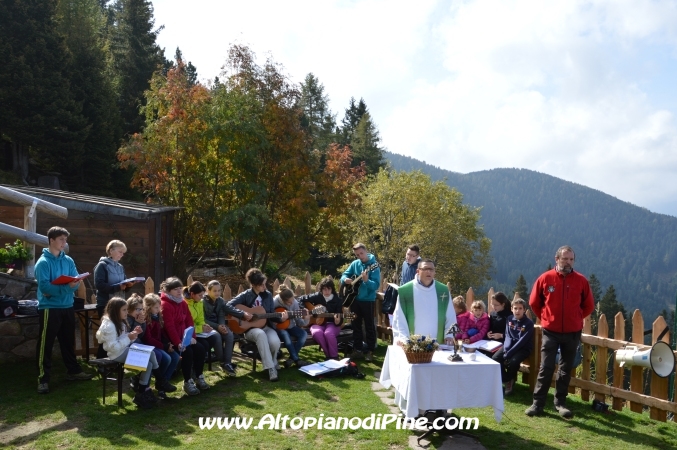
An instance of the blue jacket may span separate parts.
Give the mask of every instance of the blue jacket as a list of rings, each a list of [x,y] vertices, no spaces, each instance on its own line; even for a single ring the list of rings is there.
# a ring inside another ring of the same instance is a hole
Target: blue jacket
[[[78,288],[71,288],[68,284],[62,285],[55,285],[50,283],[60,276],[64,275],[71,276],[77,276],[78,274],[74,261],[62,251],[58,257],[56,257],[50,253],[49,249],[45,248],[42,253],[35,266],[35,276],[38,283],[37,298],[38,296],[38,310],[52,308],[61,309],[73,307],[73,294]]]
[[[534,322],[524,315],[520,321],[512,315],[508,319],[506,325],[504,347],[504,358],[509,359],[522,349],[533,349]]]
[[[403,262],[400,279],[400,286],[401,286],[415,279],[417,269],[421,259],[419,256],[414,264],[409,264],[406,260]]]
[[[374,302],[376,297],[376,292],[380,284],[380,268],[378,268],[370,272],[369,271],[368,281],[361,283],[356,299],[359,301],[365,301]],[[373,254],[367,253],[368,259],[367,263],[364,263],[359,259],[354,260],[343,274],[341,278],[341,284],[348,278],[355,279],[360,276],[367,267],[376,263],[376,260]]]

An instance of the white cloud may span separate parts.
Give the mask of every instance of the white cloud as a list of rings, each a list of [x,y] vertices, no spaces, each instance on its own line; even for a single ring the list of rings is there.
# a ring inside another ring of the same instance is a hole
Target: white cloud
[[[379,0],[318,2],[308,0],[292,2],[259,1],[247,2],[196,1],[154,0],[156,23],[166,25],[159,38],[171,57],[177,45],[196,66],[201,77],[212,80],[224,62],[229,44],[238,41],[249,45],[260,57],[270,52],[296,82],[312,71],[325,86],[333,110],[341,117],[350,97],[364,97],[381,132],[383,143],[389,150],[421,159],[451,170],[464,172],[501,167],[525,167],[593,187],[633,203],[677,215],[677,176],[677,126],[673,102],[661,100],[664,91],[675,97],[674,78],[660,70],[677,70],[677,4],[670,1],[638,1],[504,0],[392,2]]]

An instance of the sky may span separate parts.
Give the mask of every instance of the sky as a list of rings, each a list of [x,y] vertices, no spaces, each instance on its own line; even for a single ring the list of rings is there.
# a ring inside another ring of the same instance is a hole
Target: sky
[[[205,82],[219,75],[231,43],[246,44],[262,61],[269,56],[282,65],[290,79],[299,84],[311,71],[324,86],[339,123],[351,98],[364,98],[387,151],[413,157],[444,169],[465,173],[504,167],[532,169],[587,186],[656,212],[677,216],[677,1],[476,0],[446,1],[420,0],[413,2],[371,0],[305,1],[154,0],[155,26],[164,26],[157,39],[169,59],[180,46],[183,56],[197,68],[199,78]]]

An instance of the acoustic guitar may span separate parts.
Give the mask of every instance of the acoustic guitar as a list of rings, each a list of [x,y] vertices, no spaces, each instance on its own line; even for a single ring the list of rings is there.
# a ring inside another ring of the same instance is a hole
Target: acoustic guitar
[[[359,276],[355,277],[352,284],[348,284],[342,283],[339,290],[339,297],[343,299],[343,308],[350,308],[355,300],[358,294],[360,286],[364,282],[360,274]],[[375,270],[380,267],[380,264],[377,262],[365,268],[366,272],[371,272]]]
[[[249,308],[243,305],[235,305],[236,309],[249,313],[253,316],[252,320],[248,321],[243,318],[241,319],[231,315],[227,317],[228,326],[235,334],[241,334],[252,328],[261,328],[266,327],[267,319],[272,318],[281,318],[281,312],[266,313],[265,309],[261,306],[257,306]],[[287,311],[291,317],[303,317],[303,309],[298,311]]]
[[[275,328],[278,330],[285,330],[290,327],[291,322],[291,318],[300,317],[307,315],[313,315],[322,313],[327,311],[323,305],[319,305],[313,308],[313,306],[310,302],[305,304],[311,307],[306,306],[307,309],[303,309],[299,311],[290,311],[283,307],[279,307],[274,310],[280,313],[287,311],[288,317],[285,321],[275,324]],[[299,315],[298,312],[305,313]]]
[[[325,313],[315,314],[311,317],[309,325],[315,324],[318,325],[323,325],[327,318],[332,318],[336,315],[343,318],[347,320],[351,320],[355,318],[355,313],[351,312],[345,313]]]

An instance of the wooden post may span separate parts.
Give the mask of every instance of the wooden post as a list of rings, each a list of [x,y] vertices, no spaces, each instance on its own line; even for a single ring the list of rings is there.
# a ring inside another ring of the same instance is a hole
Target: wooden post
[[[296,296],[300,296],[304,294],[304,290],[300,285],[298,286],[297,286],[294,292],[295,297]]]
[[[529,384],[532,393],[534,390],[540,368],[541,349],[542,333],[542,326],[534,326],[533,350],[528,359],[529,367],[529,374],[523,374],[523,378],[522,381]]]
[[[587,344],[583,344],[583,359],[582,363],[583,365],[582,370],[581,379],[588,381],[590,380],[591,351],[591,346]],[[590,315],[584,319],[583,333],[587,334],[591,334],[591,324]],[[590,390],[581,389],[581,398],[585,401],[589,401],[590,397]],[[570,385],[569,388],[571,393],[572,387],[575,394],[575,387]],[[575,373],[572,373],[571,376],[575,378]]]
[[[467,311],[471,311],[471,306],[474,301],[474,292],[471,286],[466,293],[466,303]]]
[[[668,398],[668,384],[669,378],[661,378],[651,369],[651,380],[650,391],[651,397],[667,400]],[[663,316],[659,316],[652,324],[652,345],[657,342],[657,338],[663,331],[666,328],[667,324]],[[655,408],[650,408],[650,416],[652,419],[665,422],[667,419],[667,411]],[[670,343],[670,333],[668,332],[661,340],[669,345]]]
[[[614,327],[614,340],[625,340],[625,318],[621,312],[618,312],[614,319],[615,324]],[[615,353],[614,356],[613,383],[614,388],[623,389],[624,373],[624,368],[619,366],[618,362],[615,361]],[[614,410],[621,411],[624,403],[623,399],[614,397],[612,403],[612,407]]]
[[[273,293],[278,292],[280,288],[280,285],[279,280],[276,279],[274,283],[273,284]]]
[[[284,281],[283,280],[283,284],[287,286],[288,288],[293,289],[293,285],[289,277],[286,277]]]
[[[608,348],[601,346],[596,346],[596,353],[595,382],[605,385],[607,384],[608,352]],[[599,317],[598,326],[598,337],[608,338],[608,327],[607,320],[604,314]],[[595,393],[595,399],[604,402],[606,398],[604,394]]]
[[[24,206],[24,230],[32,233],[36,233],[37,214],[36,207],[38,201],[34,201],[31,206]],[[35,276],[34,272],[35,262],[35,245],[24,241],[24,244],[28,252],[29,257],[25,264],[24,274],[26,278],[34,278]]]
[[[192,275],[188,275],[187,279],[186,286],[190,287],[194,281]]]
[[[222,296],[225,302],[227,302],[231,300],[232,298],[232,294],[230,286],[227,284],[226,283],[224,287],[223,285],[223,289]]]
[[[311,276],[309,272],[306,272],[305,277],[305,286],[304,295],[308,295],[312,293],[312,280]]]
[[[643,344],[644,336],[643,334],[644,330],[644,323],[643,318],[639,309],[636,309],[633,314],[632,319],[632,338],[631,342],[638,344]],[[631,374],[630,381],[630,391],[643,394],[643,368],[640,366],[632,366],[630,370]],[[641,413],[643,408],[642,404],[634,402],[630,402],[630,409],[634,412]]]
[[[495,292],[492,286],[490,288],[487,295],[487,314],[489,314],[494,311],[493,305],[492,302],[492,298],[495,293]]]
[[[238,295],[244,291],[245,290],[242,284],[241,283],[238,287]]]
[[[148,277],[145,282],[144,284],[145,292],[146,296],[148,294],[156,293],[153,279],[150,277]]]

